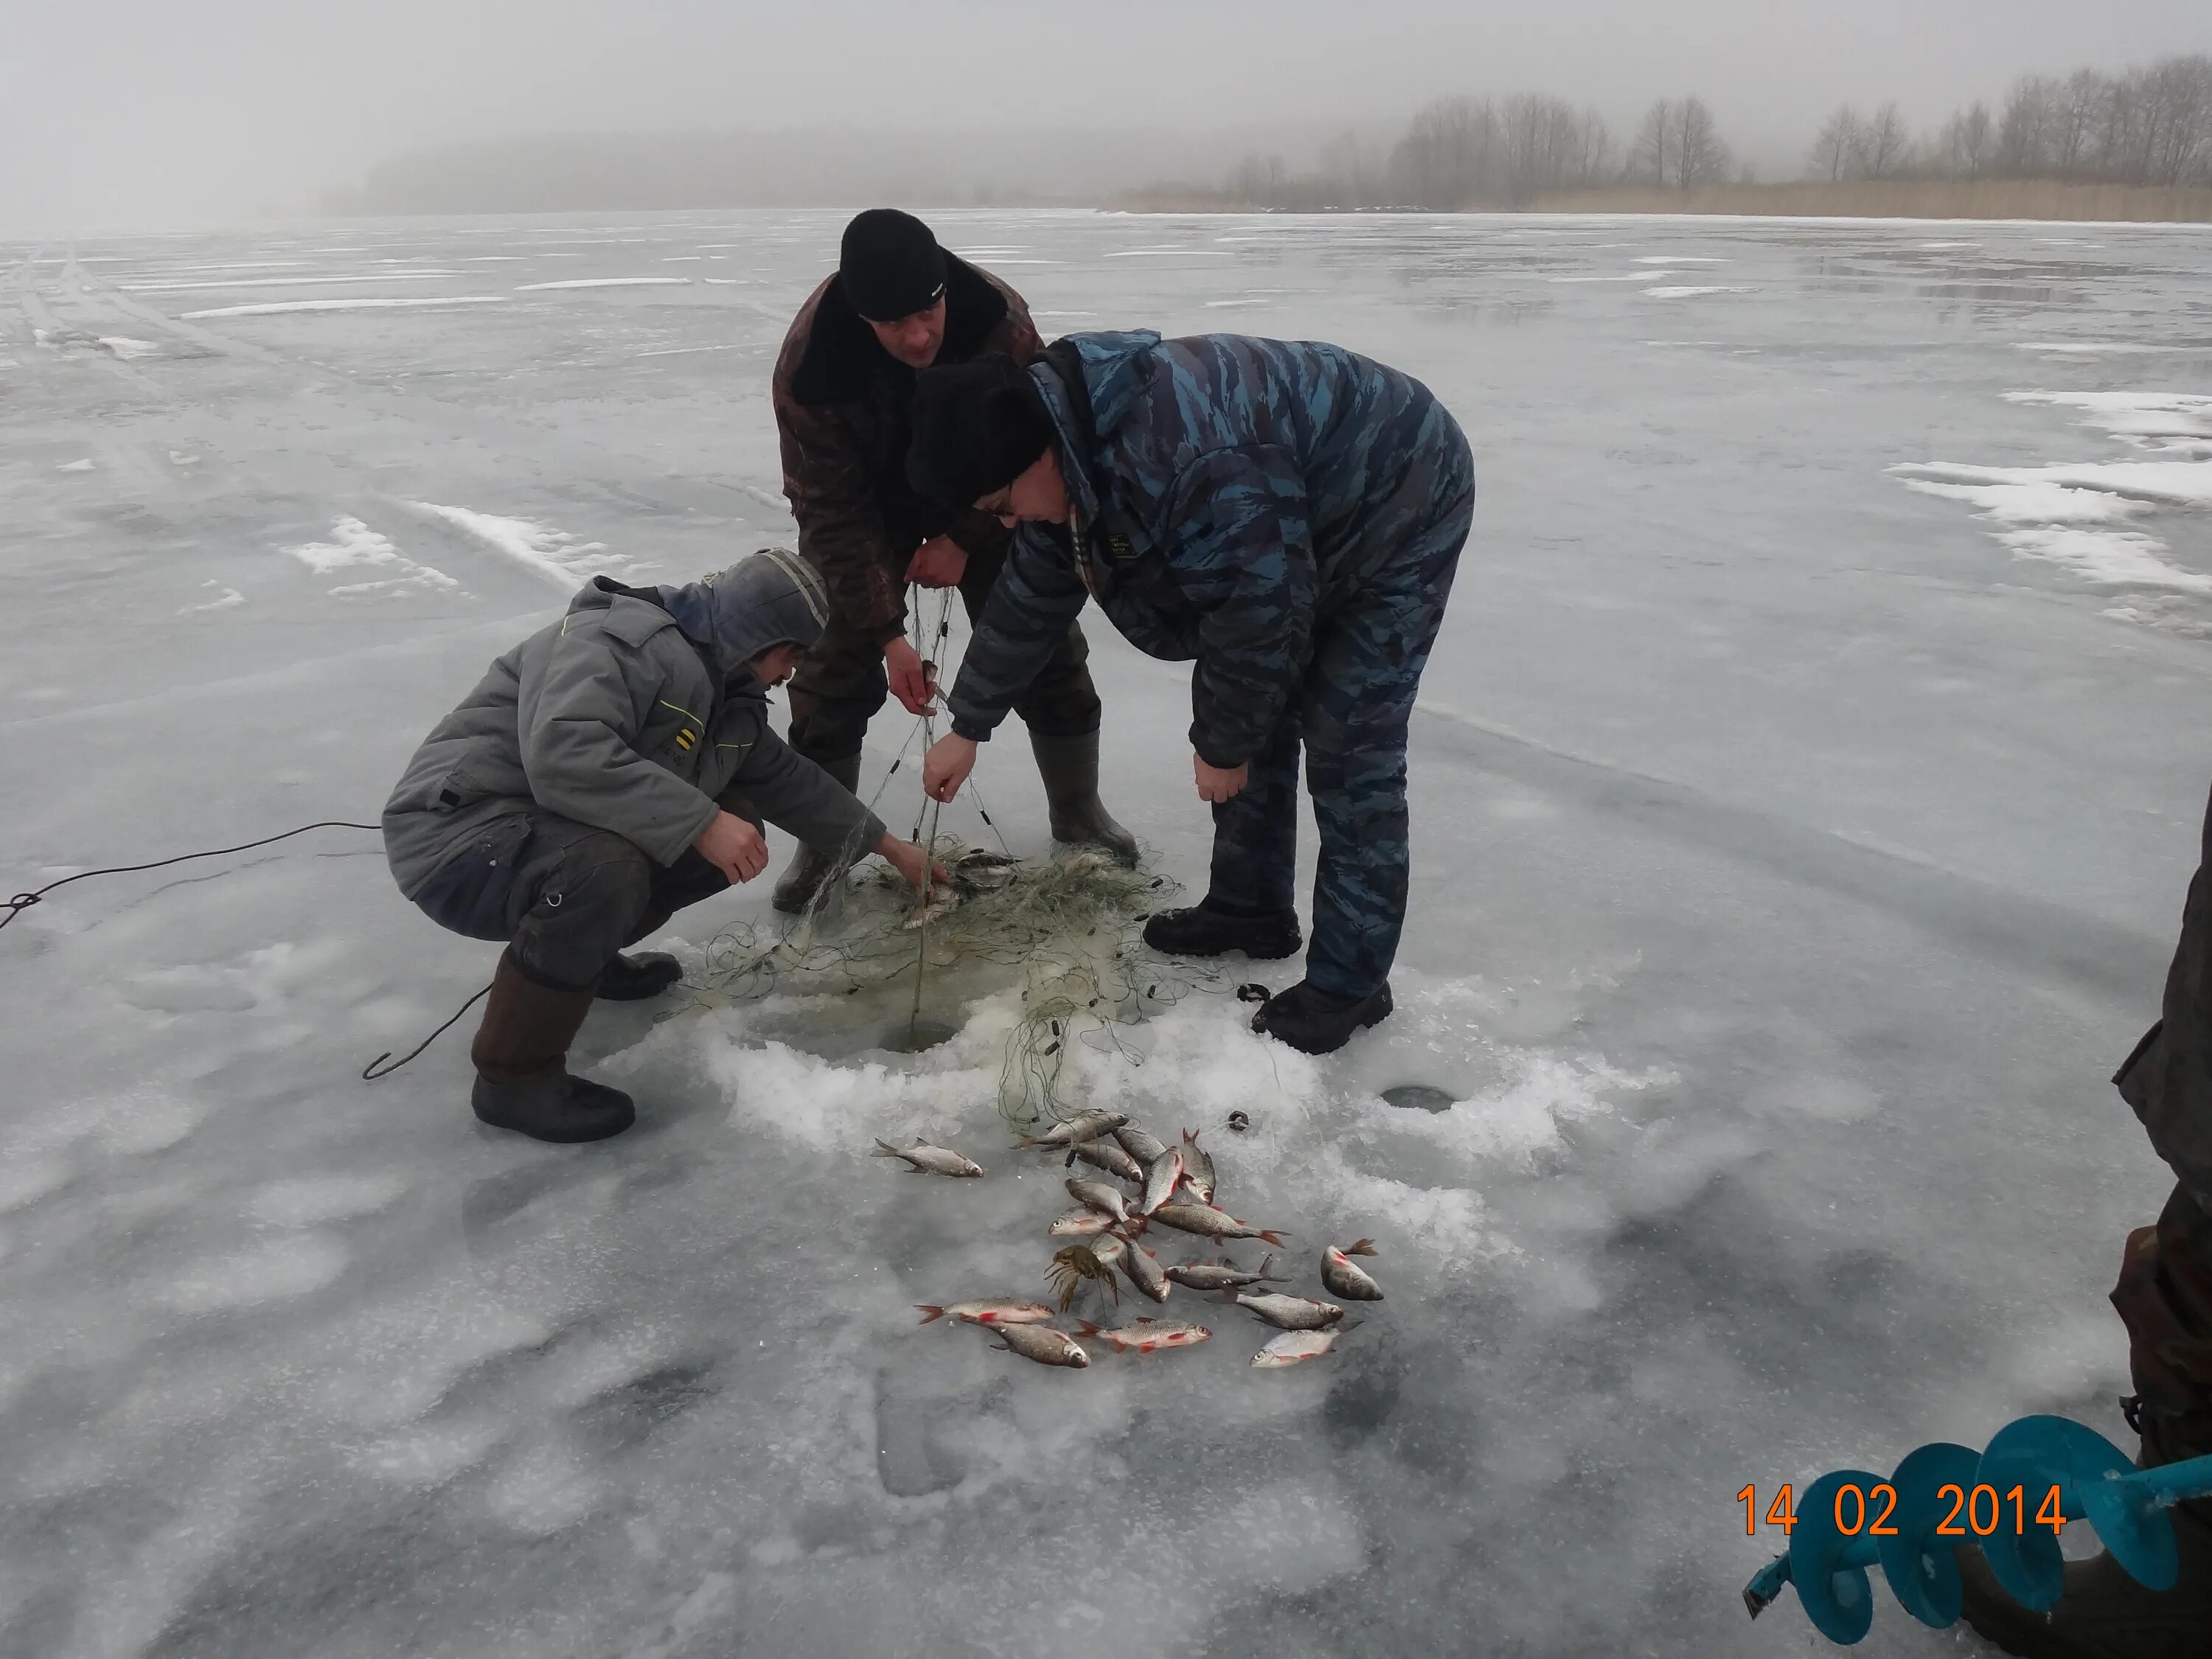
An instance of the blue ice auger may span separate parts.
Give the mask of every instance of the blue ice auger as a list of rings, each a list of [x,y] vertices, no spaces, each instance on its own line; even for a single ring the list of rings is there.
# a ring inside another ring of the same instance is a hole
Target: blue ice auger
[[[1872,1626],[1873,1599],[1867,1568],[1878,1564],[1900,1604],[1923,1624],[1943,1629],[1960,1616],[1962,1584],[1954,1553],[1964,1544],[1977,1544],[2001,1588],[2032,1611],[2046,1611],[2060,1598],[2063,1564],[2054,1527],[2033,1515],[2052,1501],[2061,1520],[2087,1519],[2118,1565],[2153,1591],[2172,1589],[2179,1571],[2172,1523],[2162,1511],[2178,1501],[2212,1495],[2212,1455],[2139,1471],[2113,1443],[2082,1425],[2054,1416],[2031,1416],[2006,1425],[1982,1454],[1948,1442],[1923,1445],[1908,1455],[1887,1480],[1861,1470],[1838,1470],[1820,1477],[1799,1500],[1789,1549],[1755,1575],[1743,1591],[1746,1606],[1754,1619],[1790,1583],[1818,1632],[1840,1645],[1857,1644]],[[1980,1529],[1985,1514],[1996,1517],[1989,1532]]]

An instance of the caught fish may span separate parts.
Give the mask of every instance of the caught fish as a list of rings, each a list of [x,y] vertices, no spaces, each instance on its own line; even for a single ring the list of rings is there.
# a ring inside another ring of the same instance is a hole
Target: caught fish
[[[1184,1175],[1182,1155],[1178,1149],[1166,1149],[1143,1178],[1142,1212],[1149,1216],[1173,1197]]]
[[[902,1150],[878,1138],[875,1144],[878,1149],[872,1156],[896,1158],[905,1160],[915,1171],[952,1177],[980,1177],[985,1174],[984,1169],[955,1150],[929,1145],[919,1139],[910,1147]]]
[[[1279,1282],[1284,1278],[1267,1272],[1274,1256],[1272,1253],[1264,1257],[1257,1271],[1241,1270],[1228,1263],[1194,1263],[1167,1267],[1165,1273],[1170,1280],[1190,1289],[1203,1291],[1231,1290],[1265,1282]]]
[[[1236,1303],[1278,1328],[1287,1331],[1312,1331],[1334,1325],[1344,1317],[1345,1309],[1334,1304],[1277,1293],[1253,1294],[1239,1291],[1235,1297]]]
[[[1376,1301],[1384,1299],[1383,1291],[1370,1274],[1347,1259],[1354,1255],[1373,1256],[1378,1254],[1370,1239],[1362,1238],[1346,1248],[1325,1247],[1320,1275],[1326,1288],[1333,1294],[1348,1300]]]
[[[1109,1137],[1103,1137],[1078,1144],[1072,1149],[1071,1158],[1079,1158],[1123,1180],[1140,1186],[1145,1184],[1146,1177],[1145,1167]]]
[[[993,853],[982,848],[973,848],[951,860],[949,867],[957,886],[970,892],[988,893],[1000,891],[1012,884],[1018,873],[1018,863],[1008,855]]]
[[[1114,1224],[1111,1218],[1086,1207],[1079,1207],[1060,1216],[1049,1226],[1048,1236],[1054,1237],[1094,1237],[1108,1231]]]
[[[1109,1267],[1122,1263],[1131,1247],[1121,1236],[1109,1233],[1100,1238],[1090,1247],[1094,1258],[1103,1266]]]
[[[1055,1328],[1036,1325],[1018,1325],[997,1328],[995,1332],[1006,1349],[1037,1364],[1079,1369],[1090,1366],[1091,1358],[1073,1336]]]
[[[915,1304],[924,1316],[920,1322],[926,1325],[945,1316],[958,1321],[995,1328],[1012,1325],[1031,1325],[1047,1322],[1054,1316],[1053,1309],[1041,1303],[997,1299],[969,1301],[940,1306],[934,1304]]]
[[[1085,1338],[1107,1341],[1118,1352],[1149,1353],[1163,1350],[1191,1346],[1210,1340],[1211,1330],[1192,1323],[1162,1322],[1142,1316],[1128,1325],[1113,1328],[1103,1328],[1085,1321],[1080,1324],[1079,1334]]]
[[[1112,1130],[1113,1138],[1121,1147],[1141,1164],[1148,1165],[1156,1161],[1166,1150],[1165,1145],[1135,1123],[1126,1123]]]
[[[1127,1123],[1126,1115],[1110,1111],[1092,1110],[1085,1112],[1059,1123],[1039,1136],[1023,1134],[1017,1137],[1024,1146],[1069,1147],[1095,1139]]]
[[[1212,1206],[1171,1202],[1153,1212],[1150,1218],[1172,1229],[1215,1239],[1257,1238],[1280,1249],[1286,1235],[1275,1231],[1253,1229]]]
[[[916,930],[937,921],[959,906],[963,895],[957,887],[933,883],[927,900],[902,924],[907,930]]]
[[[1320,1357],[1330,1352],[1343,1330],[1340,1329],[1289,1331],[1269,1340],[1250,1362],[1254,1368],[1282,1368]]]
[[[1131,1213],[1127,1196],[1120,1188],[1098,1181],[1071,1179],[1065,1182],[1066,1191],[1079,1203],[1127,1224],[1138,1218]]]
[[[1170,1292],[1170,1284],[1165,1271],[1152,1253],[1135,1243],[1126,1243],[1120,1262],[1123,1271],[1140,1291],[1156,1303],[1165,1303]]]
[[[1084,1281],[1101,1284],[1118,1307],[1119,1291],[1109,1262],[1101,1261],[1096,1250],[1081,1245],[1071,1245],[1056,1251],[1047,1271],[1048,1279],[1060,1296],[1060,1310],[1065,1312],[1072,1306]]]
[[[1180,1150],[1183,1166],[1182,1176],[1183,1184],[1197,1195],[1202,1203],[1210,1206],[1214,1202],[1217,1180],[1215,1168],[1210,1154],[1199,1146],[1197,1133],[1187,1129],[1183,1133],[1183,1144]]]

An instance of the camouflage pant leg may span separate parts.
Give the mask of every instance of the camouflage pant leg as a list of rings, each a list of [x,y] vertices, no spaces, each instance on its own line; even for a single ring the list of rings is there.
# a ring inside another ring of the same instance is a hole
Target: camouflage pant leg
[[[1072,736],[1095,732],[1102,724],[1101,702],[1087,668],[1087,642],[1079,624],[1071,624],[1065,639],[1054,650],[1013,710],[1035,735]],[[970,625],[979,620],[1006,559],[1004,547],[988,555],[970,555],[959,588]],[[950,686],[953,665],[939,664],[939,680]]]
[[[1389,569],[1328,622],[1301,696],[1307,767],[1321,842],[1305,977],[1316,989],[1344,998],[1363,998],[1380,988],[1389,974],[1402,930],[1410,873],[1406,757],[1407,728],[1420,678],[1442,619],[1472,516],[1471,484]]]
[[[1271,733],[1267,747],[1251,761],[1246,787],[1228,801],[1213,805],[1214,840],[1208,898],[1227,907],[1251,910],[1285,911],[1293,908],[1296,865],[1300,722],[1296,700]]]
[[[834,611],[821,637],[802,659],[789,684],[790,716],[788,742],[797,752],[821,764],[859,756],[870,720],[887,700],[888,683],[881,650],[851,633]]]

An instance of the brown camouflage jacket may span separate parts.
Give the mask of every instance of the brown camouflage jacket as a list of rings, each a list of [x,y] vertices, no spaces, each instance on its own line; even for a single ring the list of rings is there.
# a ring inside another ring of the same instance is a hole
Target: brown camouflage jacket
[[[878,647],[901,633],[905,623],[905,568],[916,548],[932,535],[948,534],[972,556],[1002,555],[1008,534],[993,518],[969,509],[951,514],[921,497],[907,483],[903,465],[910,439],[914,373],[883,351],[865,320],[851,309],[834,275],[816,289],[795,319],[781,348],[771,383],[786,492],[797,522],[800,550],[824,574],[841,628]],[[991,274],[948,255],[946,331],[938,362],[959,363],[988,352],[1006,353],[1025,364],[1042,349],[1021,295]]]

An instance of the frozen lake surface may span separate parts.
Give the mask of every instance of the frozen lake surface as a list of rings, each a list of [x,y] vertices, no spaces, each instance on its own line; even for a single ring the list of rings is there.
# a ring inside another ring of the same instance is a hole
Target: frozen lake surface
[[[1228,995],[1193,994],[1142,1029],[1143,1060],[1085,1052],[1092,1097],[1207,1135],[1231,1212],[1291,1231],[1302,1291],[1322,1243],[1374,1236],[1389,1298],[1326,1360],[1254,1373],[1252,1321],[1178,1296],[1217,1335],[1197,1350],[1046,1371],[913,1314],[912,1304],[1041,1292],[1059,1169],[1014,1153],[994,1102],[1016,981],[962,983],[952,1042],[917,1056],[881,1052],[882,1009],[793,994],[679,1013],[601,1006],[583,1058],[641,1097],[633,1133],[570,1151],[483,1132],[468,1115],[463,1032],[374,1087],[360,1067],[430,1030],[487,977],[494,950],[444,935],[396,896],[372,836],[331,830],[234,859],[69,887],[0,935],[0,1651],[10,1656],[1747,1656],[1822,1650],[1792,1600],[1750,1625],[1737,1591],[1781,1538],[1747,1539],[1735,1495],[2059,1410],[2124,1441],[2124,1338],[2106,1301],[2126,1230],[2153,1218],[2170,1182],[2106,1079],[2154,1014],[2212,772],[2212,233],[2190,228],[1396,217],[1316,220],[945,213],[939,234],[1025,290],[1046,332],[1131,325],[1331,338],[1420,375],[1469,429],[1482,482],[1475,528],[1414,726],[1415,902],[1390,1023],[1318,1063],[1253,1038]],[[592,573],[682,580],[786,537],[766,378],[789,315],[833,259],[841,213],[361,224],[0,248],[0,481],[10,636],[0,670],[8,889],[377,811],[406,753],[488,662]],[[1094,618],[1110,802],[1170,876],[1202,884],[1207,830],[1183,757],[1187,672],[1139,658]],[[977,779],[1016,852],[1044,850],[1043,805],[1018,734],[987,750]],[[972,1152],[990,1179],[933,1183],[866,1155],[920,1133]],[[765,881],[677,919],[672,949],[769,916]],[[1964,1654],[1883,1599],[1867,1653]],[[872,790],[912,726],[886,716],[863,777]],[[1404,1084],[1456,1099],[1438,1113],[1384,1103]]]

